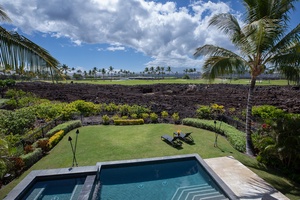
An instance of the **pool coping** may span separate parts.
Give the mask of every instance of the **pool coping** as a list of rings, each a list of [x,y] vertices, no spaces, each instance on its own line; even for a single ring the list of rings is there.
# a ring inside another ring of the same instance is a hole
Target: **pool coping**
[[[92,191],[91,189],[94,182],[96,178],[96,175],[98,171],[98,167],[96,166],[84,166],[86,167],[64,168],[53,169],[41,170],[34,170],[29,173],[4,199],[5,200],[10,200],[12,199],[17,200],[21,198],[27,190],[29,188],[35,183],[35,180],[43,178],[53,178],[58,177],[63,175],[67,175],[69,177],[74,177],[82,175],[87,175],[87,177],[80,194],[78,199],[88,199]]]

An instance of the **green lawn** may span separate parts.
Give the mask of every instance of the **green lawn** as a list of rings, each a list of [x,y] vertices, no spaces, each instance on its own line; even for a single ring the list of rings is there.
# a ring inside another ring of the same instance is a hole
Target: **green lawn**
[[[213,148],[215,134],[208,131],[192,127],[182,125],[164,124],[144,124],[146,125],[126,126],[91,126],[81,127],[79,131],[76,157],[78,162],[79,166],[87,166],[94,165],[98,162],[103,161],[107,161],[165,156],[198,153],[203,159],[208,158],[226,156],[232,156],[244,164],[260,176],[272,184],[291,199],[299,199],[300,195],[300,189],[294,186],[284,178],[267,172],[260,168],[255,159],[249,157],[233,149],[224,137],[218,137],[218,148]],[[0,200],[20,181],[32,170],[42,169],[61,168],[71,167],[72,163],[72,153],[70,144],[67,137],[72,136],[74,146],[76,134],[74,129],[65,136],[59,144],[53,148],[50,154],[43,158],[20,177],[1,190]],[[193,132],[192,135],[195,141],[195,145],[183,144],[183,148],[179,150],[172,147],[161,140],[160,136],[164,134],[171,134],[179,129],[185,132]]]
[[[208,84],[209,82],[208,80],[202,79],[172,79],[164,78],[166,79],[152,80],[104,80],[106,81],[100,80],[91,80],[93,79],[85,80],[73,80],[72,79],[73,83],[78,83],[99,84],[110,84],[131,85],[139,85],[160,84]],[[227,84],[249,84],[249,79],[243,79],[235,80],[229,81],[231,80],[214,79],[216,80],[211,83],[216,84],[222,83]],[[260,81],[258,80],[256,84],[257,85],[286,85],[288,84],[287,80],[274,80],[268,81],[270,80],[264,80]],[[70,80],[66,81],[61,81],[61,83],[69,83],[72,81]]]

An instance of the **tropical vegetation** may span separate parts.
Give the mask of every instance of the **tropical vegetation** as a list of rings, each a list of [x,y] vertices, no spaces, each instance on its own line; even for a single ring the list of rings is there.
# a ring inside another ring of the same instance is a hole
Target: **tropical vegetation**
[[[252,136],[251,126],[252,120],[251,116],[252,106],[252,99],[257,78],[266,70],[270,68],[276,69],[282,73],[288,79],[294,81],[299,82],[300,70],[299,66],[300,62],[300,34],[300,24],[293,28],[288,26],[289,18],[289,12],[294,9],[294,4],[297,0],[244,0],[245,11],[244,20],[240,23],[234,15],[229,13],[223,13],[215,15],[210,19],[209,26],[214,26],[224,33],[228,35],[231,41],[236,46],[237,53],[233,51],[215,45],[207,44],[196,49],[194,53],[195,57],[204,56],[208,56],[203,66],[203,76],[210,79],[214,79],[219,75],[236,73],[235,74],[243,73],[249,70],[251,77],[251,83],[249,88],[247,104],[246,129],[246,153],[250,155],[255,155],[251,134]]]

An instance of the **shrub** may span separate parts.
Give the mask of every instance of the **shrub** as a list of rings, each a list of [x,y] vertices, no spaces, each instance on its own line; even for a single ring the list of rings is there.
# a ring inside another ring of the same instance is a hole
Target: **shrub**
[[[13,135],[17,134],[22,135],[33,127],[36,120],[35,111],[36,110],[30,107],[26,107],[24,108],[18,109],[14,111],[0,111],[0,117],[1,115],[0,122],[0,126],[1,132],[7,135],[12,133]]]
[[[268,105],[265,105],[261,106],[253,106],[252,110],[252,114],[254,117],[258,117],[259,118],[263,120],[261,121],[268,121],[282,117],[285,113],[282,109],[277,108],[274,106]]]
[[[102,117],[102,121],[104,125],[108,125],[110,120],[111,119],[107,116],[109,115],[103,115]]]
[[[158,115],[155,113],[150,113],[150,118],[151,122],[156,123],[158,119]]]
[[[161,113],[161,117],[164,119],[166,119],[169,115],[167,111],[162,111]]]
[[[39,119],[44,119],[46,121],[50,121],[60,116],[61,115],[61,111],[62,107],[61,108],[60,103],[45,102],[36,106],[36,114]]]
[[[130,107],[128,104],[123,104],[125,105],[121,105],[117,106],[119,107],[119,113],[121,116],[125,116],[129,115]]]
[[[291,173],[292,171],[296,172],[299,171],[300,155],[299,141],[300,131],[300,114],[281,114],[279,111],[279,117],[274,119],[268,124],[263,124],[256,134],[255,140],[253,140],[254,144],[258,151],[258,156],[257,160],[262,163],[270,167],[274,167],[284,169],[288,169]]]
[[[22,158],[18,157],[14,157],[9,159],[11,163],[11,169],[9,169],[11,174],[11,172],[12,172],[17,175],[19,175],[24,167],[25,165],[24,160],[23,162]]]
[[[149,118],[149,114],[147,113],[143,113],[141,114],[143,119],[145,120],[145,119]]]
[[[133,105],[130,107],[129,114],[137,114],[137,117],[142,118],[143,118],[142,115],[144,113],[149,113],[150,111],[150,109],[142,106],[137,105]]]
[[[183,79],[190,79],[189,75],[185,74],[182,78]]]
[[[114,124],[117,125],[139,125],[144,124],[144,120],[142,119],[123,119],[119,120],[114,120]]]
[[[134,113],[129,116],[133,119],[137,119],[138,116],[136,116],[138,115]]]
[[[212,114],[211,107],[209,106],[201,105],[196,111],[197,117],[201,119],[212,119]]]
[[[179,120],[180,118],[178,113],[174,113],[172,114],[172,118],[174,122],[175,123],[179,123]]]
[[[90,102],[87,102],[83,100],[77,100],[71,103],[72,104],[73,104],[77,110],[82,114],[80,115],[88,116],[92,115],[93,113],[94,115],[95,109],[94,103]]]
[[[37,142],[37,147],[42,149],[43,153],[45,153],[49,151],[49,145],[48,147],[49,141],[49,139],[45,138],[41,139],[40,138]]]
[[[25,168],[29,168],[30,167],[34,164],[41,158],[42,158],[43,154],[41,149],[40,148],[36,148],[33,152],[23,155],[20,156],[20,158],[24,161],[25,165]]]
[[[112,113],[117,111],[118,110],[118,106],[117,105],[113,103],[109,103],[109,104],[105,106],[105,111],[108,112]]]
[[[212,113],[217,115],[222,114],[225,112],[224,106],[222,105],[215,104],[211,104],[211,107],[210,105]]]
[[[29,154],[27,153],[33,152],[34,148],[32,145],[26,145],[24,148],[25,154]]]
[[[50,138],[48,144],[49,148],[51,149],[62,139],[64,135],[64,131],[62,130],[59,131],[52,136]]]
[[[81,121],[79,120],[72,120],[74,121],[70,121],[60,124],[49,131],[47,132],[45,136],[49,138],[57,132],[61,130],[63,130],[65,134],[74,129],[82,126]]]
[[[120,116],[116,114],[116,116],[115,114],[112,118],[113,120],[117,120],[120,119]]]
[[[62,118],[62,119],[67,121],[68,120],[72,119],[72,118],[75,114],[79,114],[79,112],[76,108],[75,105],[68,103],[62,103],[60,104],[61,106],[60,115]]]
[[[237,150],[241,152],[245,152],[246,148],[246,144],[245,133],[244,133],[229,125],[223,122],[217,121],[217,126],[215,125],[214,120],[195,119],[193,118],[186,118],[181,122],[185,125],[187,125],[212,131],[216,132],[222,135],[225,135],[230,144]]]

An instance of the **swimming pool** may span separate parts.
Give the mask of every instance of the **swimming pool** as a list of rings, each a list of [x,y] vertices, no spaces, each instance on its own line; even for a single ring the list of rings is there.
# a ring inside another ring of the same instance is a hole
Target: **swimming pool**
[[[183,199],[235,199],[235,197],[228,187],[213,174],[212,176],[208,170],[201,163],[195,155],[191,156],[182,156],[165,159],[166,158],[151,160],[138,160],[126,163],[122,162],[118,163],[104,164],[100,166],[100,173],[98,181],[100,182],[96,196],[94,199],[102,199],[127,200],[149,199],[164,200],[168,199],[172,200]]]
[[[141,199],[145,200],[150,199],[160,200],[195,199],[237,199],[234,193],[228,187],[211,169],[202,159],[198,154],[183,155],[142,159],[129,160],[106,162],[100,162],[93,166],[44,170],[37,170],[33,171],[28,175],[4,198],[8,200],[15,199],[69,199],[92,200],[111,200],[127,199],[134,200]]]
[[[51,200],[73,199],[78,199],[79,195],[81,191],[86,178],[86,176],[82,177],[80,177],[64,179],[44,180],[39,181],[37,180],[35,184],[33,184],[29,191],[22,198],[22,199]]]
[[[79,200],[85,199],[87,200],[92,198],[92,193],[95,183],[96,177],[98,170],[98,166],[85,166],[87,167],[66,168],[43,170],[36,170],[32,171],[10,192],[5,198],[5,200],[22,200],[26,199],[33,200],[48,200],[81,199]]]

